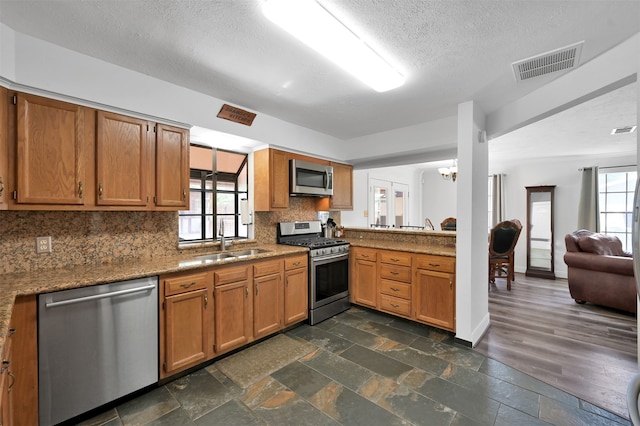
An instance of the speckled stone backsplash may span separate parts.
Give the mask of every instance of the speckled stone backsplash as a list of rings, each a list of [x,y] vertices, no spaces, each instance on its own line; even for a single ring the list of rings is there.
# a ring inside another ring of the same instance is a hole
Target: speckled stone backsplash
[[[393,242],[413,244],[423,244],[447,247],[455,247],[456,241],[456,233],[448,231],[418,231],[394,229],[368,229],[370,228],[345,227],[346,239],[356,239],[373,240]]]
[[[0,273],[27,272],[41,269],[64,268],[77,265],[107,263],[115,262],[133,258],[148,258],[170,256],[178,253],[178,212],[120,212],[116,211],[100,212],[32,211],[2,211],[0,215],[1,226],[0,231]],[[52,253],[36,254],[35,237],[51,236]]]
[[[285,211],[259,212],[255,212],[255,238],[260,243],[272,244],[276,242],[276,225],[280,222],[305,221],[310,220],[318,220],[316,208],[316,198],[312,197],[290,197],[289,209]],[[330,212],[330,216],[336,223],[340,223],[340,212]]]

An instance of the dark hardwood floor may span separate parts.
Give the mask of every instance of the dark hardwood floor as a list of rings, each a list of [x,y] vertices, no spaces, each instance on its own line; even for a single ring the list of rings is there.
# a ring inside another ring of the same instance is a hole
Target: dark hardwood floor
[[[625,393],[627,384],[638,370],[637,357],[637,324],[635,315],[589,304],[577,305],[570,296],[566,279],[549,280],[527,277],[523,274],[516,274],[511,291],[507,291],[505,280],[498,279],[489,289],[489,307],[491,326],[475,349],[482,354],[499,361],[574,395],[586,401],[624,417],[628,418]]]

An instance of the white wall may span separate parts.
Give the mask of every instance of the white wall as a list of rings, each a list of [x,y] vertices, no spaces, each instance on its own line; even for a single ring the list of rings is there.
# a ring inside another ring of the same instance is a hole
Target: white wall
[[[457,217],[457,190],[458,182],[448,181],[443,179],[436,169],[423,169],[420,171],[421,175],[422,211],[424,217],[428,217],[433,224],[436,230],[440,230],[440,224],[442,220],[448,217]]]
[[[244,137],[261,142],[345,162],[341,147],[341,140],[258,112],[252,126],[246,126],[216,117],[225,101],[93,58],[14,31],[0,23],[0,76],[10,83],[17,83],[20,90],[29,91],[27,87],[52,92],[49,96],[57,94],[73,98],[72,101],[87,101],[178,122]]]
[[[368,227],[368,219],[363,213],[368,210],[368,196],[370,192],[368,186],[368,179],[372,178],[401,183],[405,184],[409,186],[409,225],[422,225],[423,218],[420,209],[420,195],[419,172],[416,168],[408,166],[397,166],[394,167],[354,170],[353,179],[353,197],[354,207],[353,211],[345,211],[341,212],[341,225],[345,226],[360,227]]]

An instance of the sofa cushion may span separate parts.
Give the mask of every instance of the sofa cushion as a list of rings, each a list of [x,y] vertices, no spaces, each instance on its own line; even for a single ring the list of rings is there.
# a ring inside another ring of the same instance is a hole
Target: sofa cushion
[[[625,256],[626,254],[622,248],[622,244],[619,238],[614,236],[610,236],[605,234],[591,234],[593,235],[579,237],[577,242],[581,251],[600,255],[615,256]]]

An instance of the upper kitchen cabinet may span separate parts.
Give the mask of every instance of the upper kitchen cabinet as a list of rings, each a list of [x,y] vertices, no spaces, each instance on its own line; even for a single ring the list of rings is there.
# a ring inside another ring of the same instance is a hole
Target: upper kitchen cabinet
[[[9,165],[8,158],[8,115],[9,103],[8,92],[4,87],[0,87],[0,210],[4,210],[8,208],[6,194],[8,193],[7,186],[8,169]]]
[[[285,210],[289,208],[289,157],[287,152],[277,150],[269,148],[254,152],[254,207],[256,211]]]
[[[159,207],[168,207],[184,209],[188,209],[189,197],[189,130],[158,124],[156,128],[156,193],[155,204]]]
[[[144,207],[148,205],[149,199],[148,182],[150,162],[149,123],[145,120],[99,110],[97,114],[96,168],[97,197],[96,204],[102,206],[121,206]]]
[[[8,176],[4,177],[11,185],[12,198],[16,204],[69,205],[83,205],[85,201],[85,164],[83,153],[85,149],[84,116],[84,107],[51,99],[25,94],[18,94],[13,97],[16,108],[15,145],[7,142],[9,151],[9,158],[16,160],[12,163],[14,170],[11,176],[15,179],[12,183]]]
[[[333,168],[334,176],[334,190],[333,194],[330,198],[330,210],[353,210],[353,167],[350,165],[332,162],[331,164]]]

